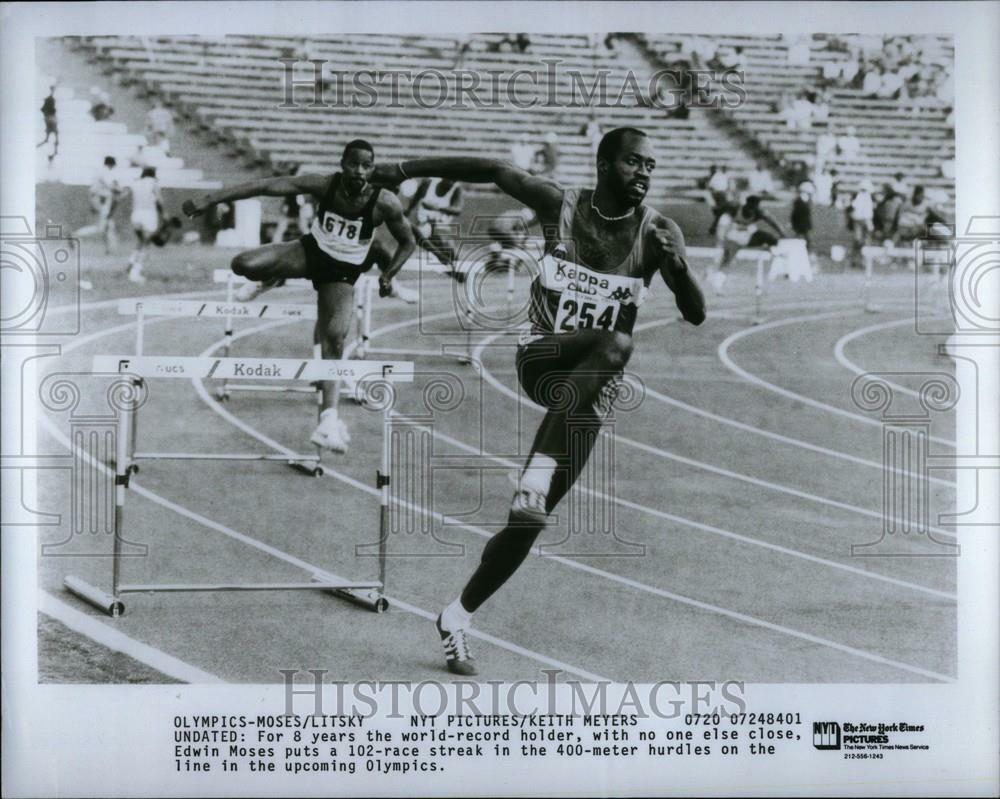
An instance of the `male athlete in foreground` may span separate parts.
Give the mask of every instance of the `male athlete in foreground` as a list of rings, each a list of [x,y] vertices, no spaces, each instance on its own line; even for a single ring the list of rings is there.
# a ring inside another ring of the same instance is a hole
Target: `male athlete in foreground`
[[[310,278],[317,292],[318,308],[317,330],[323,359],[341,359],[344,341],[351,322],[353,310],[353,284],[375,264],[380,270],[380,296],[389,295],[391,280],[414,251],[414,236],[404,217],[398,198],[391,192],[375,187],[368,181],[374,169],[374,151],[370,144],[360,139],[347,143],[341,161],[341,172],[328,176],[310,174],[248,182],[184,202],[183,211],[190,216],[201,214],[214,204],[259,196],[281,196],[313,194],[319,201],[311,232],[292,242],[270,244],[236,255],[231,264],[232,271],[253,281],[271,281],[294,278]],[[347,429],[336,413],[339,388],[335,381],[322,381],[321,421],[311,437],[312,443],[337,452],[345,452],[349,441]],[[374,230],[384,223],[399,245],[393,254],[373,238]]]
[[[519,343],[516,359],[519,382],[532,400],[549,408],[540,426],[514,496],[506,527],[488,541],[480,564],[459,597],[444,609],[437,621],[449,671],[465,676],[478,673],[466,637],[473,613],[516,571],[545,525],[549,515],[577,479],[616,396],[620,377],[632,351],[632,333],[638,307],[657,271],[675,295],[677,306],[686,320],[697,325],[705,319],[704,299],[687,265],[683,237],[677,225],[643,204],[655,162],[649,141],[642,131],[622,127],[604,135],[597,153],[597,185],[595,190],[564,189],[554,182],[497,160],[481,158],[431,158],[375,169],[374,180],[396,182],[412,177],[434,176],[471,183],[491,183],[535,212],[546,237],[545,253],[531,287],[530,326]]]

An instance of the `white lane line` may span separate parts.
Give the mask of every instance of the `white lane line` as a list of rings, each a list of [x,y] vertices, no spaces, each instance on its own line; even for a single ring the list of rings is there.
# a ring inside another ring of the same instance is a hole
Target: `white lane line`
[[[674,407],[730,427],[804,449],[882,471],[887,469],[895,474],[910,475],[914,473],[899,467],[888,467],[882,463],[818,445],[799,439],[787,436],[717,414],[700,407],[689,404],[651,388],[648,384],[644,384],[644,394]],[[676,322],[676,318],[640,324],[635,327],[635,332]],[[953,481],[931,475],[925,476],[932,482],[955,488],[958,484]]]
[[[650,388],[648,384],[644,384],[644,394],[664,403],[688,412],[737,429],[797,447],[882,471],[887,468],[894,473],[904,475],[913,474],[900,467],[886,467],[885,464],[770,431],[729,417],[722,416],[703,408],[689,404]],[[680,320],[678,316],[639,324],[634,329],[636,333],[676,323]],[[749,312],[753,309],[740,309],[733,307],[722,312],[713,314],[713,318],[736,319],[740,313]],[[817,303],[784,303],[770,306],[768,310],[800,309],[804,306]],[[958,485],[953,481],[927,474],[927,480],[954,488]],[[839,301],[831,304],[845,304],[855,305],[854,301]]]
[[[807,492],[781,484],[737,472],[680,455],[616,433],[615,438],[616,444],[623,444],[663,459],[677,462],[732,479],[747,483],[816,503],[836,508],[882,521],[884,517],[881,512],[872,510]],[[488,343],[502,334],[494,334],[483,339],[473,352],[473,359],[481,361],[479,371],[483,378],[498,391],[541,413],[546,413],[545,409],[509,388],[493,375],[481,362],[482,351]],[[954,539],[957,535],[950,531],[931,526],[930,530],[943,537]]]
[[[657,518],[671,521],[699,531],[717,535],[858,575],[953,601],[957,600],[957,594],[866,570],[730,531],[669,513],[615,496],[611,496],[591,489],[580,489],[584,493]],[[520,470],[520,465],[510,460],[473,447],[438,430],[418,425],[420,429],[426,431],[436,438],[471,454],[486,458],[506,467]],[[376,329],[370,333],[370,340],[415,324],[417,320],[404,320]],[[493,377],[482,363],[482,352],[489,342],[497,336],[483,338],[473,352],[473,360],[479,363],[479,370],[488,380]],[[673,320],[658,320],[647,327],[667,325]],[[357,342],[351,342],[345,349],[345,357],[349,356]],[[241,338],[245,335],[254,335],[254,330],[238,335],[234,338]],[[508,390],[510,396],[521,399],[517,394]]]
[[[945,682],[952,682],[954,678],[853,647],[674,593],[564,557],[541,553],[537,547],[532,547],[534,553],[565,566],[591,574],[621,585],[739,621],[842,652],[876,663]],[[208,393],[200,381],[194,380],[193,385],[203,401],[238,428],[281,453],[288,454],[293,451],[267,437],[223,408]],[[447,524],[461,528],[487,539],[492,538],[494,533],[430,510],[414,503],[400,502],[399,504]],[[353,486],[376,496],[377,490],[324,465],[324,475]],[[372,337],[416,322],[409,320],[372,331]],[[200,355],[206,356],[225,343],[221,339]],[[259,332],[263,327],[241,332],[241,337]],[[283,319],[280,324],[288,324]]]
[[[43,590],[39,590],[39,611],[58,621],[70,629],[112,650],[122,653],[167,676],[187,683],[200,684],[223,683],[222,678],[186,663],[160,650],[134,639],[99,620],[72,607]]]
[[[834,357],[840,364],[856,375],[862,375],[867,373],[871,370],[863,370],[846,357],[844,350],[847,344],[856,339],[870,333],[901,326],[913,322],[909,317],[902,319],[866,326],[847,334],[839,339],[834,346]],[[885,377],[880,375],[878,380],[887,384],[894,390],[918,398],[921,393],[889,380]]]
[[[729,355],[729,349],[734,343],[752,335],[783,326],[858,314],[862,311],[836,311],[832,312],[791,317],[766,323],[734,333],[725,339],[718,347],[718,357],[727,368],[748,382],[762,388],[795,401],[872,426],[881,427],[882,423],[878,420],[831,405],[781,387],[748,372],[737,365]],[[955,442],[930,435],[930,440],[954,449]]]
[[[321,568],[230,528],[169,500],[143,487],[133,479],[129,486],[136,494],[220,533],[328,580],[333,581],[338,577]],[[593,682],[611,682],[607,678],[524,648],[516,644],[472,629],[469,635],[527,658]],[[66,353],[98,338],[133,327],[137,323],[133,321],[88,335],[67,346]],[[218,405],[206,392],[200,381],[192,381],[202,398],[217,411],[242,427],[242,423]],[[415,614],[433,620],[436,615],[393,597],[385,596],[390,603]],[[299,320],[278,320],[278,321],[242,331],[236,335],[234,339],[293,323]],[[76,451],[71,443],[44,415],[41,422],[55,438],[72,452]],[[252,436],[285,454],[295,454],[290,450],[254,431],[248,430]],[[85,461],[109,475],[112,471],[84,452],[77,452]],[[381,493],[368,486],[352,481],[358,487],[377,496]],[[210,353],[223,344],[224,340],[213,344],[205,353]],[[424,322],[453,314],[448,312],[437,317],[425,317]],[[168,321],[168,317],[153,319],[148,323]],[[163,657],[171,657],[162,652]]]
[[[621,498],[589,489],[579,489],[584,493],[638,512],[704,532],[735,540],[868,578],[950,600],[957,600],[956,594],[888,576],[774,544],[679,516]],[[482,457],[504,466],[520,470],[520,465],[510,460],[476,448],[441,432],[418,424],[416,427],[429,433],[440,440],[462,450]],[[412,421],[408,417],[400,416],[405,420]]]

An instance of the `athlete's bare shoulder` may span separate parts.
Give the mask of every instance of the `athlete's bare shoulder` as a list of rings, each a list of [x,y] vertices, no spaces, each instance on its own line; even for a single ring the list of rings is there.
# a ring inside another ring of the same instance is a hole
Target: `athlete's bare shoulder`
[[[378,192],[375,207],[375,220],[378,222],[394,219],[402,217],[403,213],[402,205],[397,194],[388,189],[380,189],[376,187],[373,189]]]

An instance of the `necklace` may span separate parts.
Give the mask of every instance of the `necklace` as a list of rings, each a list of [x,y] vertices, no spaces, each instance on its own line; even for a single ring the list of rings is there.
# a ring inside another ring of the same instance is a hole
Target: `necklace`
[[[593,211],[595,211],[600,218],[606,221],[612,222],[615,221],[620,221],[634,214],[635,210],[635,207],[630,208],[625,214],[618,216],[608,216],[601,212],[601,210],[595,205],[594,198],[594,194],[591,194],[590,205]]]

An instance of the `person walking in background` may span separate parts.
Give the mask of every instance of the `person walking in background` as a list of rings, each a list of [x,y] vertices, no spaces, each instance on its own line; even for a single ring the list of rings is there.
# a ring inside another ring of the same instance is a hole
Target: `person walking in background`
[[[870,180],[866,179],[860,182],[858,191],[854,195],[847,209],[848,226],[852,234],[851,268],[863,269],[862,249],[870,243],[873,230],[874,205],[871,193],[873,188]]]
[[[43,116],[45,127],[45,136],[43,140],[36,145],[36,149],[41,147],[49,142],[50,136],[54,138],[54,146],[48,157],[49,164],[51,165],[54,158],[58,153],[59,145],[59,137],[56,102],[54,95],[56,86],[51,84],[49,94],[46,96],[40,109]]]
[[[791,226],[796,236],[805,240],[807,252],[812,253],[812,241],[811,236],[813,228],[812,211],[812,184],[804,183],[799,186],[799,190],[792,207],[790,219]]]
[[[98,218],[96,222],[74,231],[74,237],[79,238],[100,234],[104,241],[106,254],[112,254],[117,243],[117,237],[113,216],[118,201],[125,191],[119,183],[115,157],[107,156],[103,163],[103,168],[95,178],[89,189],[89,199],[91,208]]]

